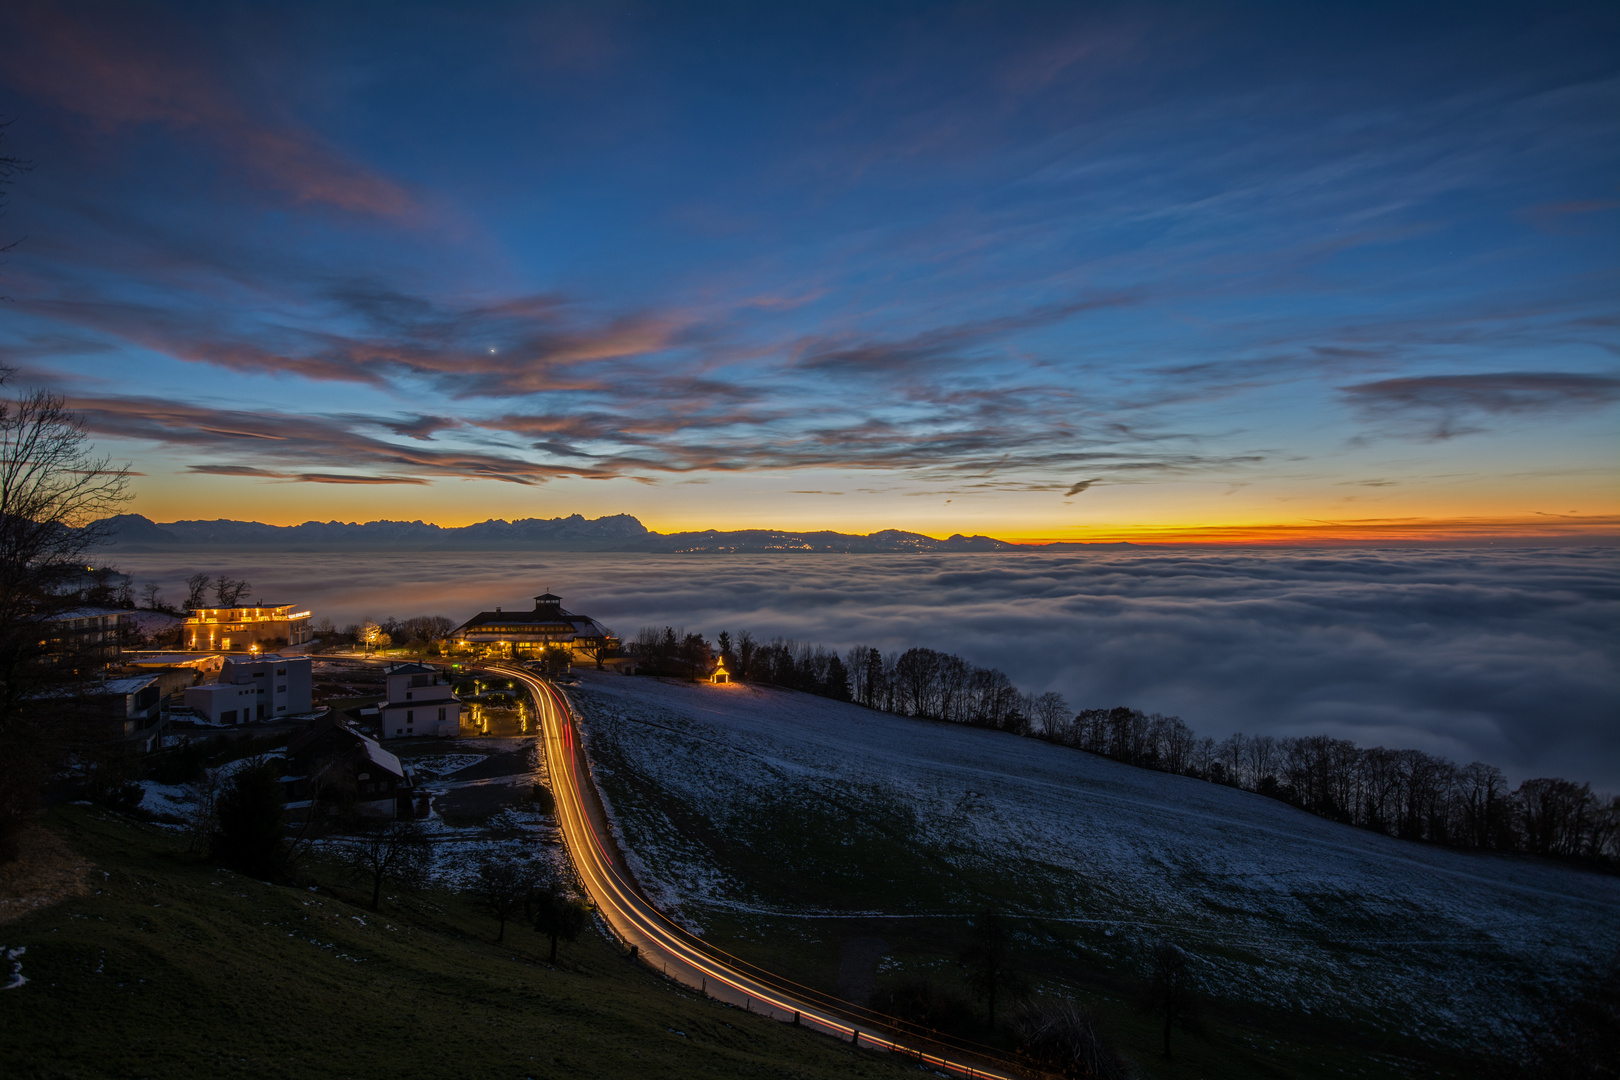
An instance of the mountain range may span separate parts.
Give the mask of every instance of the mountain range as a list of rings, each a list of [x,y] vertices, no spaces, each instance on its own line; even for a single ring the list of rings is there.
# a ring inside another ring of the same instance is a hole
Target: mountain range
[[[445,527],[420,521],[316,522],[287,526],[232,520],[186,520],[160,524],[138,514],[123,514],[96,522],[111,548],[131,553],[183,550],[255,550],[301,552],[348,550],[397,551],[501,551],[695,553],[864,553],[1024,551],[1124,545],[1016,544],[988,537],[955,535],[943,540],[901,530],[884,530],[866,535],[830,531],[706,530],[663,534],[647,529],[635,516],[623,514],[587,519],[578,514],[548,519],[491,520],[460,527]]]

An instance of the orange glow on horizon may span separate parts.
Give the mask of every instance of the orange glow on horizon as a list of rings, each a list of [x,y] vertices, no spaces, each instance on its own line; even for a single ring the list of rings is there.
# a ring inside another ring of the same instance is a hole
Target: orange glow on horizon
[[[1001,536],[996,538],[1020,544],[1129,542],[1136,545],[1283,546],[1349,545],[1375,543],[1443,544],[1530,541],[1584,541],[1599,545],[1620,542],[1620,515],[1593,515],[1562,518],[1402,518],[1238,524],[1173,524],[1090,530],[1064,536]]]

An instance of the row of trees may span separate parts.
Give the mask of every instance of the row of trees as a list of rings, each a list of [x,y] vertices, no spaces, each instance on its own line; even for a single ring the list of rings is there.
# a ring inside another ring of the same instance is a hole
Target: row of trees
[[[706,672],[716,651],[736,680],[778,686],[857,703],[889,713],[1012,732],[1080,749],[1129,764],[1234,786],[1284,800],[1318,815],[1391,835],[1446,845],[1620,863],[1620,797],[1602,798],[1587,785],[1556,778],[1529,779],[1512,789],[1501,770],[1479,761],[1462,766],[1422,751],[1367,747],[1325,735],[1286,737],[1233,735],[1222,741],[1201,737],[1180,718],[1123,707],[1074,711],[1059,693],[1023,694],[1002,670],[977,666],[956,655],[918,647],[887,654],[863,644],[843,654],[781,637],[759,644],[749,632],[718,634],[717,649],[698,633],[648,627],[631,647],[653,672],[696,679]]]
[[[346,646],[372,649],[403,648],[423,652],[433,652],[439,649],[443,641],[456,626],[455,621],[444,615],[419,615],[403,619],[390,616],[380,620],[368,619],[338,627],[330,618],[321,618],[310,628],[323,648]]]
[[[1040,737],[1138,766],[1200,778],[1279,798],[1319,815],[1391,835],[1452,846],[1606,861],[1620,860],[1620,798],[1602,799],[1588,785],[1555,778],[1529,779],[1512,789],[1500,769],[1478,761],[1463,766],[1415,749],[1362,748],[1351,741],[1324,735],[1289,737],[1233,735],[1222,741],[1197,736],[1180,718],[1120,707],[1086,710],[1037,732]]]
[[[559,941],[574,941],[588,924],[591,910],[570,877],[551,862],[539,859],[490,858],[480,863],[469,893],[476,906],[498,921],[497,943],[503,940],[506,923],[520,916],[537,932],[549,938],[550,946],[549,961],[556,963]]]

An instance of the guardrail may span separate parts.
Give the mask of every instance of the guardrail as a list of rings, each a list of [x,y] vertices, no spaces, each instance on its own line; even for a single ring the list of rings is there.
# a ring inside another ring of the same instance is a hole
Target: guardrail
[[[754,1000],[797,1025],[815,1027],[856,1044],[901,1054],[927,1066],[985,1080],[1052,1077],[998,1050],[864,1007],[776,974],[702,940],[663,914],[621,866],[624,860],[594,826],[585,804],[581,770],[595,787],[588,759],[575,736],[575,711],[563,691],[528,670],[489,664],[486,669],[517,677],[535,697],[543,722],[556,722],[555,748],[565,759],[552,764],[553,738],[547,737],[548,762],[560,813],[566,800],[556,788],[560,779],[570,781],[572,824],[588,834],[594,850],[571,852],[577,868],[587,860],[593,873],[580,873],[588,889],[597,883],[620,895],[595,897],[599,911],[610,909],[678,963],[701,973],[697,989],[710,997],[707,979],[713,976],[751,1007]],[[633,950],[639,949],[604,915],[608,927]],[[566,841],[572,839],[568,828],[562,829]],[[636,954],[650,965],[653,958]]]

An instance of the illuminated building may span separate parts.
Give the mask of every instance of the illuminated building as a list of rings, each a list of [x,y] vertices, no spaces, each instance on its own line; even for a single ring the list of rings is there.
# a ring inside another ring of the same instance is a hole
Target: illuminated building
[[[196,651],[274,651],[279,648],[302,645],[310,641],[310,611],[294,611],[295,605],[258,605],[192,609],[183,630],[186,649]]]
[[[503,612],[500,608],[480,613],[450,633],[450,640],[459,648],[480,648],[506,656],[530,658],[537,657],[548,649],[566,648],[575,659],[593,661],[600,655],[615,653],[620,643],[610,630],[589,617],[563,610],[560,596],[546,593],[536,597],[533,611]]]

